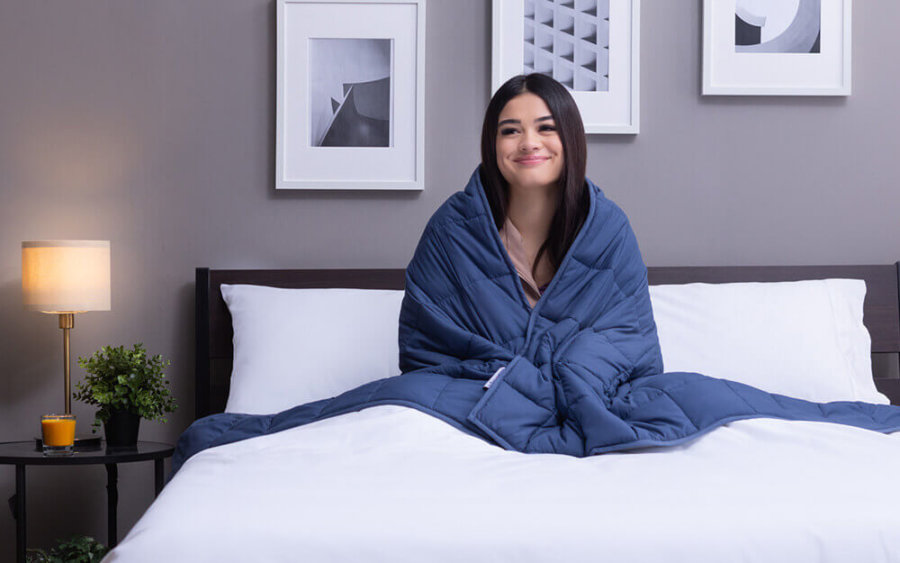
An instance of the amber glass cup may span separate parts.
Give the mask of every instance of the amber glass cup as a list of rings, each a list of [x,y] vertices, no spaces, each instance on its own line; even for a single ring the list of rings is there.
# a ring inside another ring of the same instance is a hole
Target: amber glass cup
[[[68,455],[72,455],[74,448],[74,443],[76,420],[74,415],[70,414],[49,414],[41,416],[42,438],[43,453],[45,456]]]

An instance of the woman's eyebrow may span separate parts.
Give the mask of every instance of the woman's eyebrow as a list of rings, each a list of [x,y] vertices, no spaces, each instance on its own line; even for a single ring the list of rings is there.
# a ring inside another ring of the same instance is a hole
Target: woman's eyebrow
[[[498,127],[507,124],[520,124],[521,121],[517,119],[506,119],[498,122]],[[538,122],[548,120],[553,120],[552,115],[548,115],[535,119],[535,122]]]

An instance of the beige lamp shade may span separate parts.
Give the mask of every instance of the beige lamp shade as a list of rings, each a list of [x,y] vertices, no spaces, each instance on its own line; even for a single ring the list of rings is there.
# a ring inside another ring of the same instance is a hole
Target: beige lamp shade
[[[66,313],[110,310],[110,242],[86,240],[57,240],[53,241],[22,241],[22,277],[23,299],[26,309],[48,313]]]

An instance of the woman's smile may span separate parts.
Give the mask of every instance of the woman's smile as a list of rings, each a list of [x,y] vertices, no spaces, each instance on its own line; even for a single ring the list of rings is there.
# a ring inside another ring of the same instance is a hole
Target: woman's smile
[[[528,166],[532,166],[536,165],[541,164],[549,160],[549,157],[539,156],[525,156],[515,160],[515,162],[521,165]]]

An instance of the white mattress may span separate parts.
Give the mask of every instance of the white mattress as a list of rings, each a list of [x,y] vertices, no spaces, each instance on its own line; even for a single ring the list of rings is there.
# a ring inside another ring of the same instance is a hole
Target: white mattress
[[[900,561],[900,488],[888,485],[900,472],[900,433],[887,435],[834,424],[757,419],[732,423],[686,445],[580,459],[556,455],[529,455],[504,451],[458,431],[438,419],[404,407],[382,406],[262,437],[206,450],[189,460],[106,561],[416,561],[539,561],[796,562]]]

